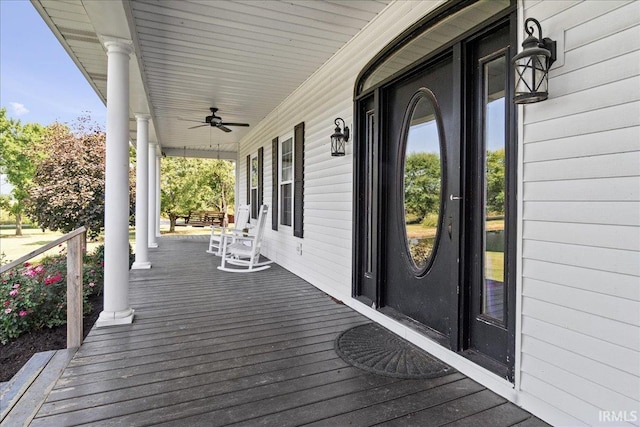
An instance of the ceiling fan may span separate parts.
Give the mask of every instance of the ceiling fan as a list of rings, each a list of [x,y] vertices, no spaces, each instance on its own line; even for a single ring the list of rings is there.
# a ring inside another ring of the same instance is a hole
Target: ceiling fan
[[[204,122],[199,121],[197,122],[202,124],[188,128],[188,129],[192,129],[200,127],[207,126],[215,127],[225,132],[229,132],[233,131],[226,126],[235,126],[246,127],[251,126],[247,123],[243,123],[223,122],[221,118],[215,114],[218,110],[218,108],[212,107],[210,109],[212,115],[206,116]]]

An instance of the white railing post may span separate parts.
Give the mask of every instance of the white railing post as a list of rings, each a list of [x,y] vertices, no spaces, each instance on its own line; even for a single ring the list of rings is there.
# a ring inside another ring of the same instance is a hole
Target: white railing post
[[[83,263],[84,247],[86,244],[86,233],[83,232],[67,241],[67,348],[79,347],[82,343],[83,337]]]

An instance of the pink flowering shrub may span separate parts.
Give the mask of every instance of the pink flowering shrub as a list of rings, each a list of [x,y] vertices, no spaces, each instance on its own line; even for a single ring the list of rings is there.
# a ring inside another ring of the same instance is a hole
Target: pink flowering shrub
[[[24,333],[45,327],[53,327],[66,323],[66,255],[62,250],[60,254],[43,259],[40,264],[34,265],[27,263],[0,275],[0,343],[4,344]],[[83,270],[83,307],[85,314],[91,311],[91,307],[87,300],[90,296],[102,293],[104,271],[103,264],[104,251],[102,246],[92,253],[85,255]]]

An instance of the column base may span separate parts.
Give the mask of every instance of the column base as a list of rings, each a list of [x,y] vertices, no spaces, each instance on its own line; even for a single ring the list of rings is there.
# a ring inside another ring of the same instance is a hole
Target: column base
[[[133,322],[134,314],[134,310],[130,308],[125,310],[116,312],[109,312],[105,311],[101,312],[95,324],[95,327],[105,327],[119,325],[130,324]]]
[[[148,248],[158,248],[158,244],[156,243],[148,243]]]
[[[150,269],[151,267],[151,263],[147,261],[145,262],[140,262],[136,261],[132,264],[131,269]]]

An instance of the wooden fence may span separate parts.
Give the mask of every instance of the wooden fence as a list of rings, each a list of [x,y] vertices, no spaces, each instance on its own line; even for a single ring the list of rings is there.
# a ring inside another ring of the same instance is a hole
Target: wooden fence
[[[0,274],[23,264],[33,258],[63,243],[67,242],[67,348],[79,347],[82,343],[83,337],[83,256],[86,245],[86,228],[83,226],[66,234],[58,239],[47,244],[14,261],[0,267]]]

